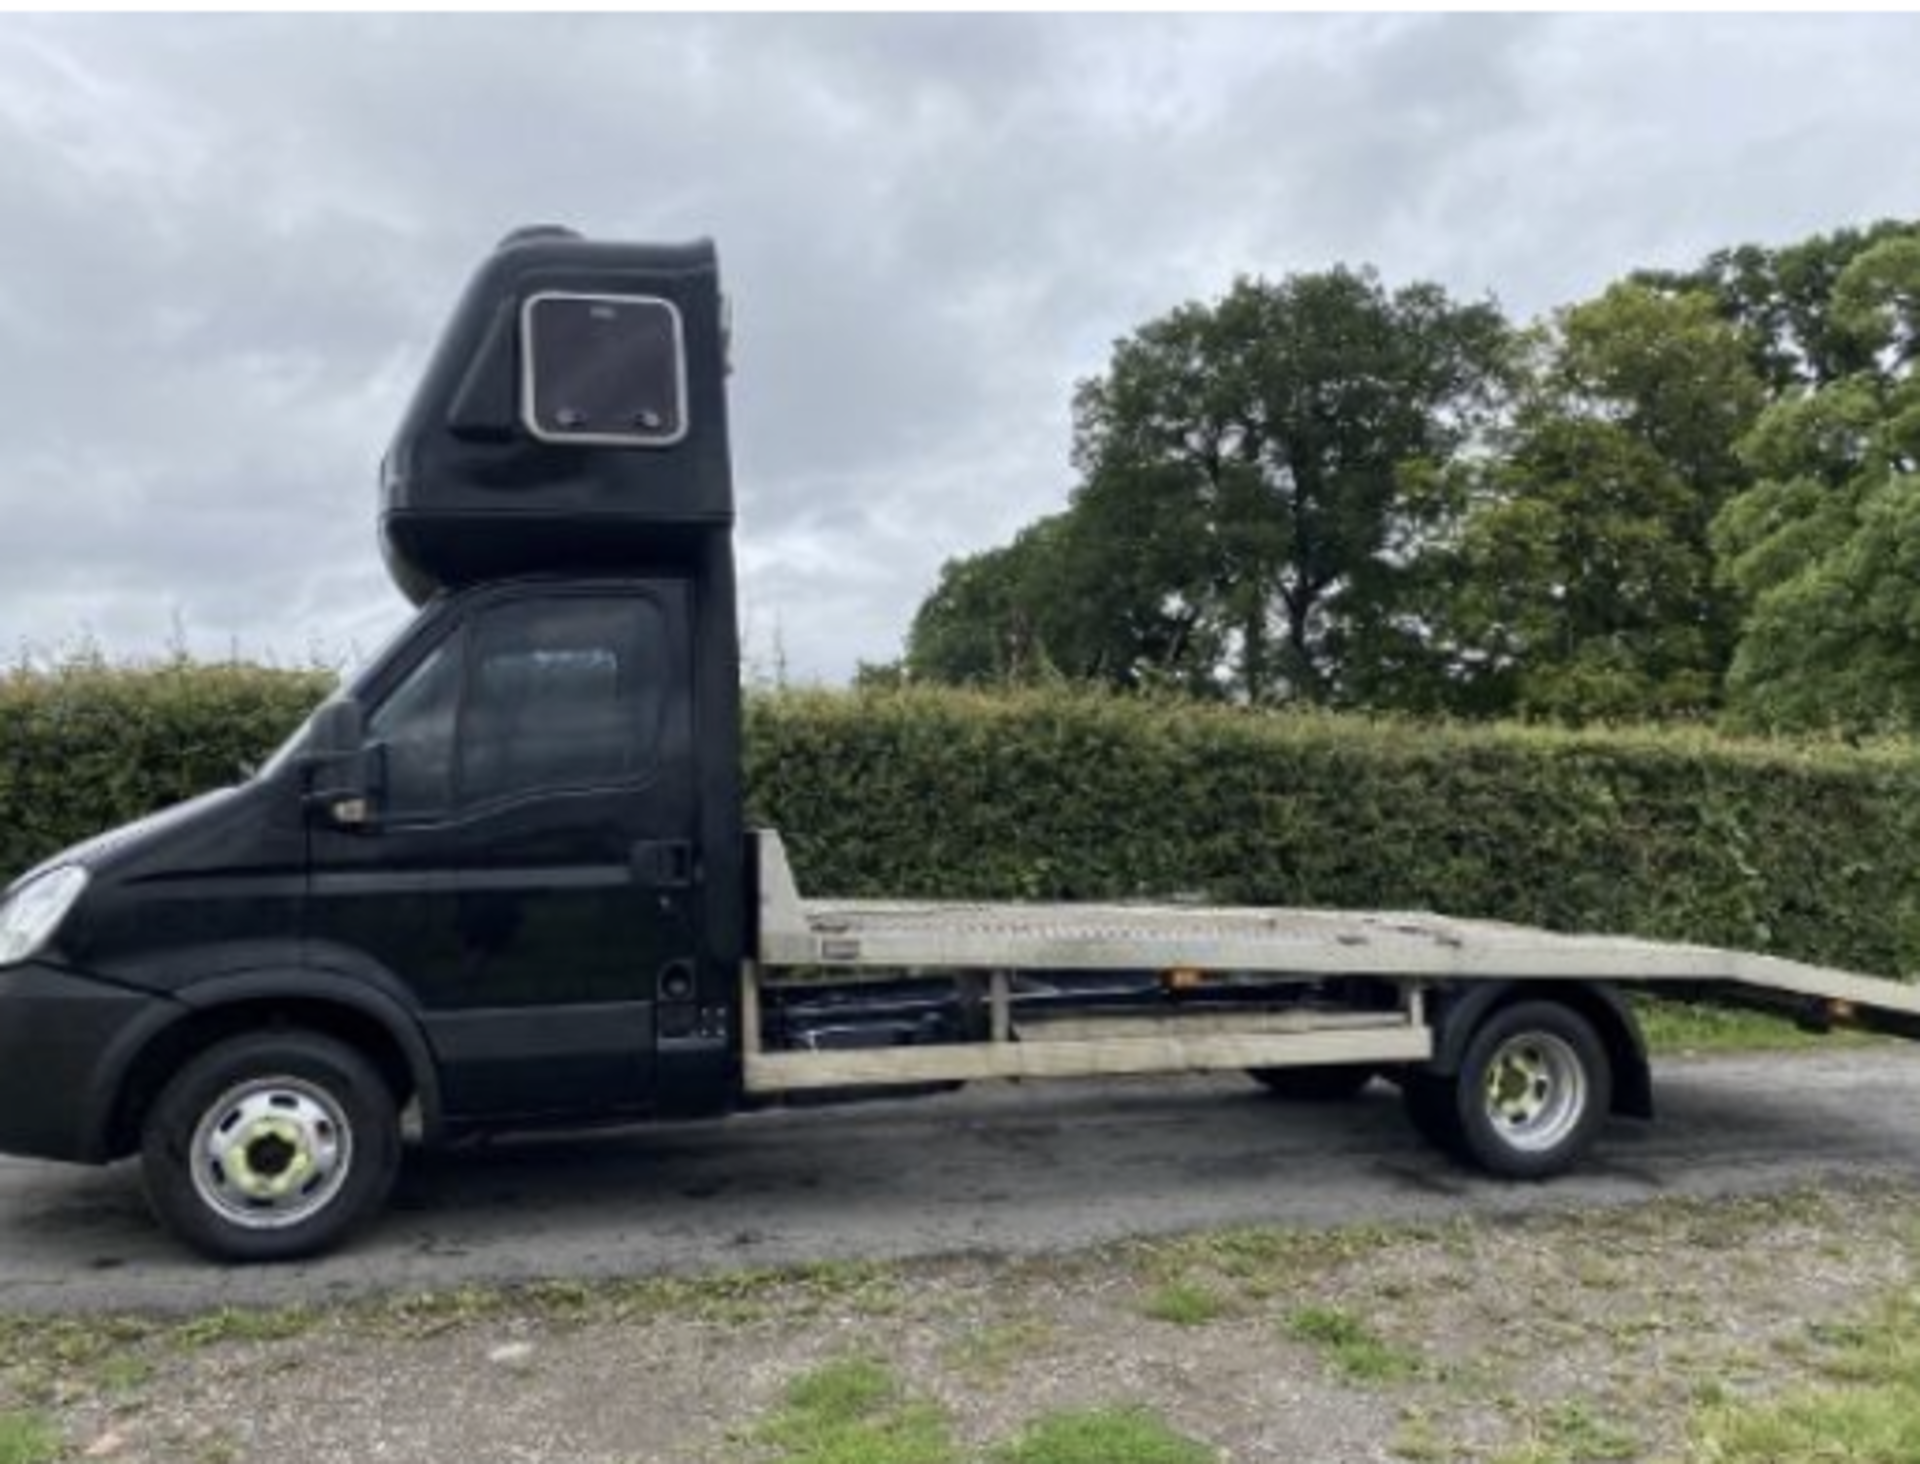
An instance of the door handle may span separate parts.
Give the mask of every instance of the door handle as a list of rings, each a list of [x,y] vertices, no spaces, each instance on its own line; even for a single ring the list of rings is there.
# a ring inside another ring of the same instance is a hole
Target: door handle
[[[632,865],[635,882],[643,887],[658,888],[685,888],[694,882],[693,845],[685,840],[638,841],[633,848]]]

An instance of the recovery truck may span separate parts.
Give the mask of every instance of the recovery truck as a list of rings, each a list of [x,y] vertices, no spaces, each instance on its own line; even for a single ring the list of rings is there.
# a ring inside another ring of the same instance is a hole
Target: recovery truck
[[[1576,1164],[1611,1113],[1651,1117],[1650,1070],[1626,993],[1759,1006],[1920,1037],[1920,989],[1756,954],[1407,913],[1155,906],[811,901],[797,891],[778,835],[743,826],[725,308],[712,246],[615,245],[542,228],[513,234],[484,261],[453,314],[381,468],[380,538],[390,572],[419,614],[250,778],[68,849],[13,882],[0,906],[0,1152],[97,1165],[137,1154],[157,1217],[193,1248],[228,1261],[279,1260],[321,1252],[382,1209],[401,1163],[405,1114],[429,1145],[497,1130],[702,1117],[778,1102],[922,1091],[980,1080],[1245,1070],[1284,1096],[1336,1098],[1381,1077],[1398,1084],[1415,1128],[1454,1157],[1503,1177],[1543,1179]]]

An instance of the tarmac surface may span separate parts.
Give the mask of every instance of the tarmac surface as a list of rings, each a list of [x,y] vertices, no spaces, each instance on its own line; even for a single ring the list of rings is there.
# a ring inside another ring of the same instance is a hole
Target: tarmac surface
[[[392,1212],[339,1254],[310,1264],[226,1270],[184,1254],[149,1219],[134,1166],[89,1170],[0,1159],[0,1311],[170,1311],[307,1302],[554,1277],[589,1279],[839,1260],[1067,1250],[1124,1237],[1242,1224],[1302,1225],[1525,1214],[1634,1203],[1657,1196],[1758,1194],[1833,1181],[1920,1178],[1920,1050],[1893,1046],[1664,1061],[1656,1067],[1657,1123],[1614,1122],[1579,1173],[1546,1185],[1504,1184],[1463,1171],[1422,1145],[1404,1119],[1395,1090],[1378,1083],[1354,1103],[1311,1107],[1277,1101],[1238,1076],[985,1086],[939,1097],[757,1114],[698,1124],[501,1142],[447,1153],[410,1153]]]

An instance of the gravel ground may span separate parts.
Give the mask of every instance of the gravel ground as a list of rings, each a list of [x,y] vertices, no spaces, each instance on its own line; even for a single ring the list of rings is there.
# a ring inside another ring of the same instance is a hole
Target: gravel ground
[[[980,1459],[1040,1413],[1104,1404],[1142,1404],[1228,1461],[1559,1461],[1685,1458],[1687,1417],[1698,1402],[1768,1392],[1807,1373],[1828,1330],[1914,1278],[1913,1189],[1892,1180],[1863,1181],[1756,1197],[1664,1200],[1588,1212],[1367,1226],[1210,1230],[1045,1256],[832,1263],[790,1270],[394,1295],[321,1310],[207,1313],[197,1318],[16,1317],[0,1324],[0,1409],[30,1409],[54,1421],[75,1456],[175,1464],[225,1461],[638,1464],[732,1464],[783,1457],[753,1434],[797,1376],[842,1358],[880,1360],[908,1395],[942,1409],[962,1459]]]

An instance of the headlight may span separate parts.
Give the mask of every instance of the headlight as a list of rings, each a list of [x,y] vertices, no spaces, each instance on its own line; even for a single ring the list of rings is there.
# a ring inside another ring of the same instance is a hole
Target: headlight
[[[17,890],[0,907],[0,967],[31,958],[50,938],[89,882],[86,870],[76,865],[65,865],[43,874]]]

